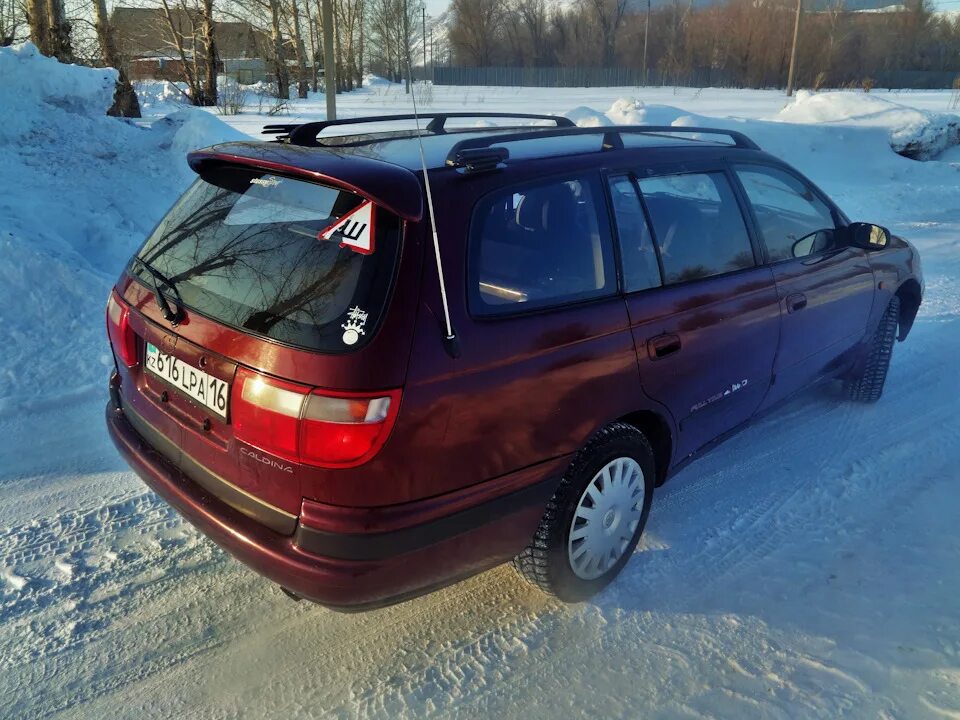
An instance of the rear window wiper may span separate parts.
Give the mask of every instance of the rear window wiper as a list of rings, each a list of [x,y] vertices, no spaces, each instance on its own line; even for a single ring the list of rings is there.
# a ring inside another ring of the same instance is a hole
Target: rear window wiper
[[[175,327],[183,318],[183,301],[175,283],[146,261],[139,257],[135,257],[135,262],[140,264],[151,275],[155,298],[164,318]],[[170,289],[175,296],[177,308],[173,310],[160,288],[161,283]]]

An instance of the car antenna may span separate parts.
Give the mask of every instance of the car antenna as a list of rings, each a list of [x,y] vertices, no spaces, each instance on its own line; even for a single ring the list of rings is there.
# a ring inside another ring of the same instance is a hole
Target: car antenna
[[[424,178],[430,224],[432,233],[435,262],[438,275],[445,325],[444,348],[453,359],[459,357],[460,353],[459,343],[451,321],[443,271],[430,181],[422,140],[415,94],[415,87],[411,86],[411,97],[420,158]],[[408,56],[407,63],[408,74],[413,86],[413,80],[410,62]]]

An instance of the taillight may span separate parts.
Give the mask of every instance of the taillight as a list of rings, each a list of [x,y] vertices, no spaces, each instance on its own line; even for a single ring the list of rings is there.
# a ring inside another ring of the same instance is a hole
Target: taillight
[[[400,391],[385,391],[374,393],[345,393],[326,391],[312,391],[308,387],[274,379],[240,368],[234,386],[231,412],[236,438],[267,452],[296,462],[323,467],[352,467],[368,461],[384,444],[393,425],[399,405]]]
[[[400,391],[367,395],[353,394],[344,394],[316,391],[308,397],[304,413],[300,438],[301,442],[300,449],[301,461],[309,464],[331,466],[351,466],[361,464],[377,453],[386,440],[396,416],[400,399]]]
[[[231,412],[234,429],[237,438],[268,452],[299,463],[298,451],[300,414],[309,388],[264,377],[241,368],[237,372],[233,393]]]
[[[134,367],[137,363],[136,336],[129,324],[129,307],[119,299],[115,291],[112,291],[109,297],[106,310],[106,315],[108,335],[114,350],[121,361],[128,367]]]

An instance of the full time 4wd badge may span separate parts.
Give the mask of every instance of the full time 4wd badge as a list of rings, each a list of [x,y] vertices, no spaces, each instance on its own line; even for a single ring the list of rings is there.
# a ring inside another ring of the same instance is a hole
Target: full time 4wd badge
[[[361,254],[371,254],[374,250],[374,203],[368,200],[344,215],[335,223],[319,233],[319,239],[339,241],[340,247],[347,247]]]

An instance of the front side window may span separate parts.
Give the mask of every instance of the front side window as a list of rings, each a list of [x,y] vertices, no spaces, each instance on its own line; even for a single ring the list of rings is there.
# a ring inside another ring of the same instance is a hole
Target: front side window
[[[704,278],[755,266],[754,257],[746,227],[732,189],[723,172],[705,172],[657,176],[639,179],[638,183],[649,213],[660,252],[665,282],[669,284]]]
[[[601,223],[597,207],[603,196],[594,178],[576,178],[549,181],[500,191],[481,200],[474,214],[469,263],[470,302],[472,311],[480,315],[500,314],[574,302],[612,294],[616,288],[611,239],[606,225]]]
[[[610,190],[620,243],[625,291],[633,292],[660,286],[661,282],[660,271],[651,233],[634,182],[627,176],[617,176],[610,179]]]
[[[742,165],[735,168],[754,212],[759,230],[767,250],[771,263],[808,255],[828,249],[833,245],[835,224],[830,208],[803,182],[791,174],[775,168],[749,165]]]
[[[400,244],[400,219],[379,207],[375,212],[375,234],[371,254],[360,254],[335,238],[327,240],[320,234],[364,201],[361,197],[340,189],[263,172],[222,166],[202,174],[164,218],[129,266],[129,272],[149,286],[153,280],[143,261],[174,282],[186,306],[228,326],[300,347],[334,353],[355,350],[370,340],[384,309],[394,273]],[[354,307],[364,318],[363,332],[351,343],[345,342],[343,326]]]

